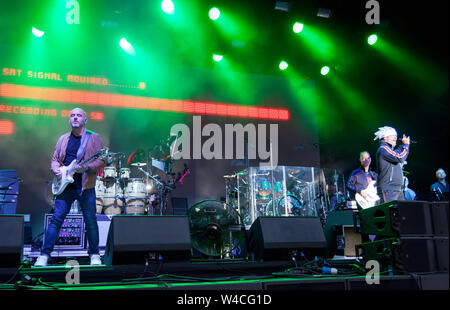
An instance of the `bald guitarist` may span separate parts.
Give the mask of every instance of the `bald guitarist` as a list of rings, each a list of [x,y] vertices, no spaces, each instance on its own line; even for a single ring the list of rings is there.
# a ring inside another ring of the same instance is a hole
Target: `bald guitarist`
[[[36,267],[46,266],[54,246],[59,236],[59,232],[65,218],[70,210],[72,204],[76,199],[80,203],[87,231],[87,237],[89,244],[88,252],[91,265],[99,265],[102,263],[100,258],[98,246],[99,240],[99,235],[96,217],[96,201],[95,190],[96,174],[97,170],[103,166],[104,162],[98,155],[103,148],[103,143],[99,135],[85,129],[85,124],[87,123],[86,112],[79,108],[75,108],[70,113],[69,123],[72,128],[71,132],[62,135],[57,142],[56,147],[51,163],[51,169],[56,177],[53,186],[53,191],[56,197],[53,215],[47,228],[40,255],[35,262]]]

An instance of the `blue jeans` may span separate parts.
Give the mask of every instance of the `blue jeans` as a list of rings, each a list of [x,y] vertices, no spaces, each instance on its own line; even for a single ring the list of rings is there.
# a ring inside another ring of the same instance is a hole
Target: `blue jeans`
[[[53,250],[54,245],[58,239],[60,230],[66,216],[70,211],[72,203],[77,199],[80,203],[87,231],[87,237],[89,244],[88,254],[99,254],[99,250],[98,246],[99,242],[99,234],[96,213],[96,201],[95,190],[94,188],[85,190],[80,195],[81,189],[77,190],[75,186],[68,186],[64,191],[64,192],[56,197],[53,216],[49,222],[41,250],[41,254],[45,254],[49,256]]]

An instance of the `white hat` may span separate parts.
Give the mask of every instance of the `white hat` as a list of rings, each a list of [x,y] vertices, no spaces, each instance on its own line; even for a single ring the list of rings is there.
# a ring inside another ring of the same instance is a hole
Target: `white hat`
[[[397,136],[397,133],[395,129],[391,127],[387,126],[383,126],[385,127],[380,127],[378,131],[374,133],[375,135],[375,136],[374,140],[378,139],[380,140],[388,136],[394,135]]]

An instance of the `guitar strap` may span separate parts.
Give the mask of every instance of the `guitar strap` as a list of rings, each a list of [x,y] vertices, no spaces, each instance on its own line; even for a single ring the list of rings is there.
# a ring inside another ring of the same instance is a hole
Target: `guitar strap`
[[[77,162],[80,162],[84,155],[86,148],[87,145],[89,141],[91,136],[91,132],[90,131],[86,131],[86,133],[83,137],[79,148],[77,152]]]

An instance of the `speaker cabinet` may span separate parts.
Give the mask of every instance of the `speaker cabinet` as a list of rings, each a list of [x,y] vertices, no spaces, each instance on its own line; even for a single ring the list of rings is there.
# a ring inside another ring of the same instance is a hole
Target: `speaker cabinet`
[[[362,237],[360,233],[355,231],[354,225],[359,229],[359,223],[354,223],[354,210],[335,210],[328,213],[326,222],[323,229],[326,237],[327,245],[326,257],[334,257],[335,255],[342,256],[352,257],[356,256],[355,251],[355,246],[362,243]]]
[[[396,272],[448,272],[448,238],[411,237],[404,237],[402,238],[390,238],[372,242],[364,243],[357,247],[357,250],[363,258],[364,262],[371,260],[379,261],[381,270],[386,270],[390,269]]]
[[[307,259],[314,259],[314,256],[318,256],[323,257],[326,249],[326,241],[323,229],[319,217],[259,217],[252,225],[249,231],[249,244],[248,248],[254,260],[260,261],[261,260],[269,261],[274,260],[290,260],[292,253],[299,255],[303,253]]]
[[[361,234],[382,236],[387,238],[392,237],[415,236],[424,236],[433,237],[433,230],[430,203],[422,201],[392,201],[387,203],[382,204],[369,208],[361,210],[359,213]]]
[[[433,202],[431,205],[431,212],[433,224],[433,231],[436,236],[447,236],[448,238],[449,216],[449,202],[447,201],[445,202]]]
[[[17,267],[21,264],[22,258],[24,238],[24,219],[23,215],[0,215],[0,267]]]
[[[143,216],[135,215],[131,216],[123,215],[118,215],[113,217],[110,226],[104,260],[105,264],[112,265],[137,264],[143,264],[147,261],[178,261],[189,260],[191,251],[191,240],[188,220],[186,216]]]

